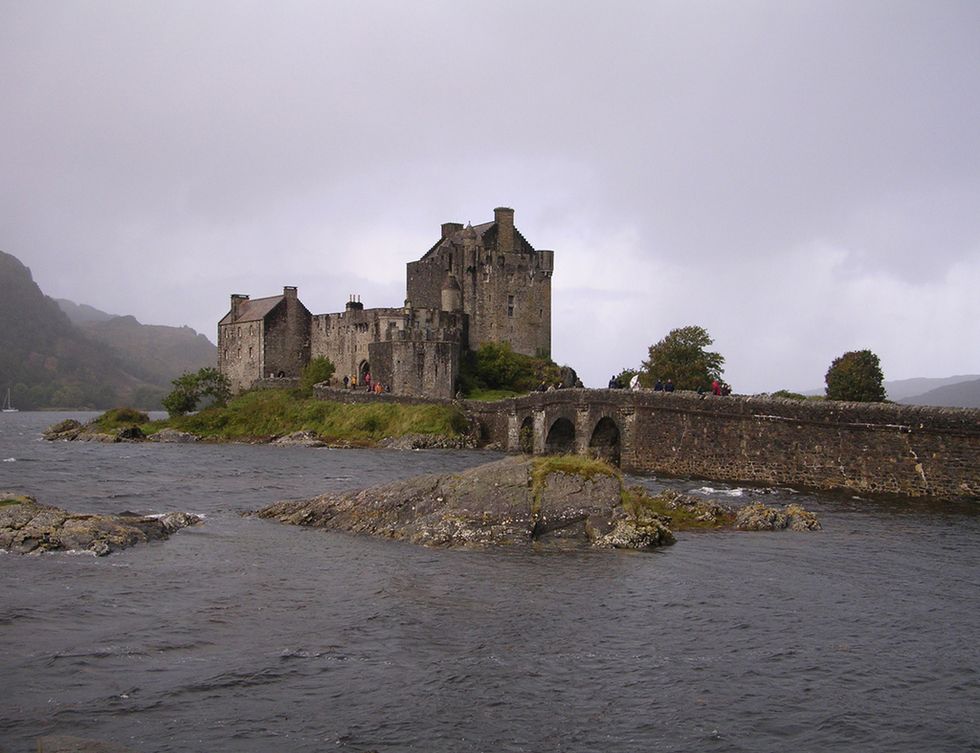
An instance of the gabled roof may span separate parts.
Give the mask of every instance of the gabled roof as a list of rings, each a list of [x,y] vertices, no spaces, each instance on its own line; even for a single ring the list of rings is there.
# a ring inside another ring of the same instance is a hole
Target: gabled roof
[[[237,318],[232,319],[232,312],[230,311],[220,320],[219,325],[233,324],[233,323],[257,321],[263,320],[276,306],[284,300],[284,295],[279,295],[265,298],[253,299],[242,301],[239,306],[239,314]]]
[[[474,226],[468,226],[454,233],[447,239],[441,238],[423,255],[422,260],[428,257],[448,240],[450,241],[461,242],[465,234],[470,230],[474,231],[477,236],[481,238],[491,229],[495,227],[496,221],[492,221]]]

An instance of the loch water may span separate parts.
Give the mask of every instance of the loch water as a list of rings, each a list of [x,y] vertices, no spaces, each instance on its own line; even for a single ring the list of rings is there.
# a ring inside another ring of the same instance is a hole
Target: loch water
[[[110,741],[144,753],[290,751],[562,752],[675,751],[923,751],[960,753],[980,748],[980,504],[866,499],[782,489],[741,489],[705,481],[640,479],[651,488],[669,486],[732,501],[801,502],[822,518],[820,533],[680,533],[676,545],[652,552],[527,549],[430,550],[404,543],[287,526],[241,515],[273,501],[435,472],[460,470],[499,457],[489,452],[345,450],[236,445],[49,443],[38,438],[44,427],[66,416],[48,412],[0,415],[0,489],[28,492],[43,502],[78,511],[159,513],[178,509],[201,514],[206,522],[161,541],[99,558],[87,555],[0,556],[0,751],[27,753],[41,735],[64,734]]]

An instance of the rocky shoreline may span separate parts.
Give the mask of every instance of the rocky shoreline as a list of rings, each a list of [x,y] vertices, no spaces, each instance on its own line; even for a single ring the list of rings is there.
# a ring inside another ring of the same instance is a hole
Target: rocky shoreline
[[[172,512],[157,516],[144,516],[131,513],[112,515],[81,514],[39,503],[34,497],[0,491],[0,549],[19,554],[35,554],[52,551],[90,552],[100,557],[140,543],[165,539],[178,530],[202,522],[200,517],[182,512]]]
[[[528,545],[552,542],[577,543],[600,548],[648,549],[675,543],[673,529],[816,530],[821,527],[814,516],[796,505],[781,509],[755,504],[738,511],[708,500],[670,492],[654,497],[637,488],[626,489],[618,471],[599,462],[580,458],[536,458],[510,457],[456,474],[423,476],[357,491],[328,494],[306,500],[281,501],[255,512],[257,517],[297,525],[393,538],[427,546],[454,547],[473,545]]]

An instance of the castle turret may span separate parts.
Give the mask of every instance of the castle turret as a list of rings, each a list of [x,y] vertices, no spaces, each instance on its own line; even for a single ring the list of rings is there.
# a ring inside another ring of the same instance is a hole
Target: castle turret
[[[455,276],[451,273],[447,273],[442,286],[441,295],[441,310],[448,312],[458,312],[462,310],[462,290]]]

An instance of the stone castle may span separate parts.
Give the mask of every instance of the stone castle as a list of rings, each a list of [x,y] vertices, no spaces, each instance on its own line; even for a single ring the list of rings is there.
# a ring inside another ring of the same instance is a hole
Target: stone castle
[[[513,208],[495,208],[493,221],[474,226],[451,222],[441,225],[441,238],[417,261],[408,263],[406,299],[403,307],[367,309],[353,296],[343,312],[312,315],[299,299],[296,287],[284,287],[282,295],[256,299],[240,294],[231,295],[231,309],[218,324],[219,370],[229,378],[234,392],[240,392],[269,377],[297,378],[312,358],[324,356],[336,366],[335,381],[354,374],[360,384],[368,372],[394,394],[448,398],[454,396],[462,353],[490,342],[508,342],[516,352],[531,355],[551,355],[551,281],[554,251],[534,249],[515,227]]]

